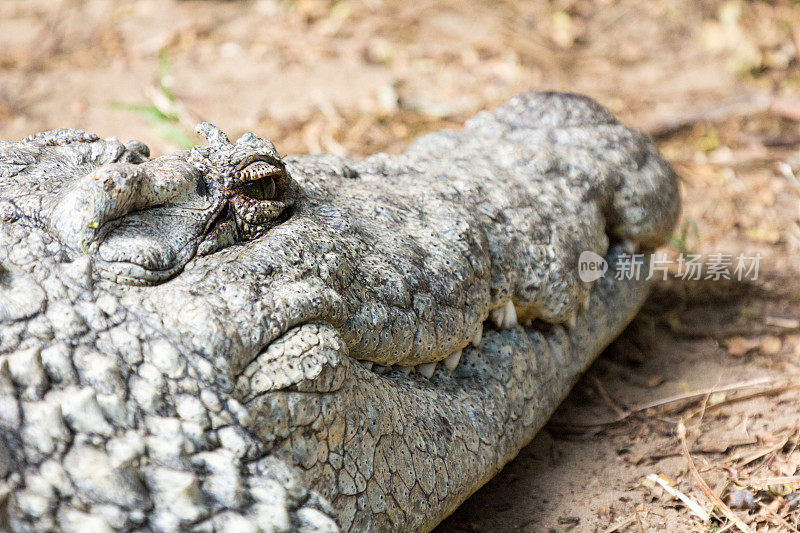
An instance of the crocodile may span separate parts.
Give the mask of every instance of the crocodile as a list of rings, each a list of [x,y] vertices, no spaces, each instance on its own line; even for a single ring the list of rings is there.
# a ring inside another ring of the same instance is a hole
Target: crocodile
[[[677,177],[647,136],[625,126],[590,98],[566,93],[527,93],[467,121],[462,129],[423,135],[398,157],[379,153],[360,160],[325,154],[281,157],[272,143],[248,133],[234,142],[210,123],[197,126],[207,144],[152,159],[145,144],[68,129],[44,131],[17,142],[0,142],[0,529],[15,531],[429,531],[503,467],[534,436],[589,363],[631,320],[647,295],[647,276],[617,276],[613,268],[633,252],[653,250],[669,237],[680,211]],[[606,259],[611,268],[595,282],[580,279],[579,256],[587,250]]]

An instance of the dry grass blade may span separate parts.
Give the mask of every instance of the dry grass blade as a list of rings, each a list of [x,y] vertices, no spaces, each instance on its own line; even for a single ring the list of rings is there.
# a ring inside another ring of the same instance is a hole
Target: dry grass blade
[[[733,528],[735,524],[732,522],[728,522],[725,526],[718,530],[716,533],[723,533]]]
[[[622,521],[617,524],[613,525],[606,529],[601,532],[603,533],[614,533],[634,523],[637,519],[637,513],[633,515]]]
[[[800,475],[795,475],[793,476],[780,476],[774,477],[749,479],[745,480],[748,485],[755,488],[767,488],[776,485],[800,483]]]
[[[744,466],[765,456],[782,449],[789,441],[792,436],[796,434],[797,430],[795,430],[788,433],[781,441],[774,445],[758,451],[748,456],[738,459],[738,467]]]
[[[710,514],[697,502],[668,484],[668,483],[659,476],[655,474],[649,474],[647,479],[658,484],[667,492],[672,496],[680,500],[703,522],[708,522],[710,519]]]
[[[702,477],[696,467],[691,457],[686,440],[686,427],[682,421],[678,423],[678,434],[680,441],[682,450],[691,474],[702,491],[716,507],[744,533],[753,533],[753,530],[738,517],[711,489]]]
[[[733,383],[728,385],[679,394],[635,406],[618,414],[616,418],[604,421],[583,423],[570,423],[568,427],[573,428],[585,428],[616,424],[628,418],[634,414],[673,403],[705,397],[715,393],[728,392],[770,384],[774,384],[773,379],[764,377],[744,382]],[[793,388],[800,388],[800,384],[782,384],[745,396],[749,398],[765,394],[770,394]],[[737,399],[726,400],[733,403]],[[719,405],[726,403],[722,401]]]
[[[645,533],[644,527],[639,513],[638,510],[635,514],[639,531],[641,533]]]
[[[774,381],[771,378],[765,377],[743,382],[733,383],[728,385],[679,394],[651,402],[646,403],[635,407],[632,411],[642,411],[680,401],[684,401],[717,393],[728,392],[770,384]]]
[[[683,418],[689,420],[699,415],[703,415],[708,411],[718,410],[725,406],[763,396],[767,396],[784,392],[790,390],[800,388],[800,384],[796,383],[787,383],[771,387],[733,398],[726,399],[711,406],[708,406],[704,409],[699,409]]]

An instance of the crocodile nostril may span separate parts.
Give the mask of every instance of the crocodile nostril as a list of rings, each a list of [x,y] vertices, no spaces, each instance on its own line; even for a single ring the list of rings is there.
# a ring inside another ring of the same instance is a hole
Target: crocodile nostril
[[[197,182],[196,188],[195,190],[198,196],[203,197],[205,197],[208,193],[208,188],[206,183],[204,179],[200,178]]]

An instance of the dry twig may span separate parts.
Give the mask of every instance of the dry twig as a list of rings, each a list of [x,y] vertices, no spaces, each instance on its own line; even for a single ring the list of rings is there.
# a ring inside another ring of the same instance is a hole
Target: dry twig
[[[791,120],[800,121],[800,101],[792,97],[774,95],[766,91],[754,91],[708,106],[663,120],[653,122],[642,125],[641,129],[653,137],[666,137],[699,123],[708,122],[723,122],[731,118],[769,112]]]
[[[615,401],[611,397],[605,389],[599,379],[595,376],[591,375],[590,378],[603,401],[616,413],[618,417],[622,417],[627,416],[627,412]]]
[[[693,477],[703,493],[707,496],[712,503],[716,507],[744,533],[752,533],[752,529],[739,518],[710,488],[701,476],[694,463],[691,457],[686,440],[686,428],[682,420],[678,425],[677,431],[684,457],[686,458],[689,469]]]

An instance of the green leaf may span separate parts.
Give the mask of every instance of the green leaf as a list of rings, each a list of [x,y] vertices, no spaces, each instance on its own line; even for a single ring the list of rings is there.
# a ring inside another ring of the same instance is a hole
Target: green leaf
[[[166,86],[165,81],[170,73],[170,63],[168,50],[166,48],[162,48],[159,52],[158,88],[170,102],[175,102],[175,94]]]

